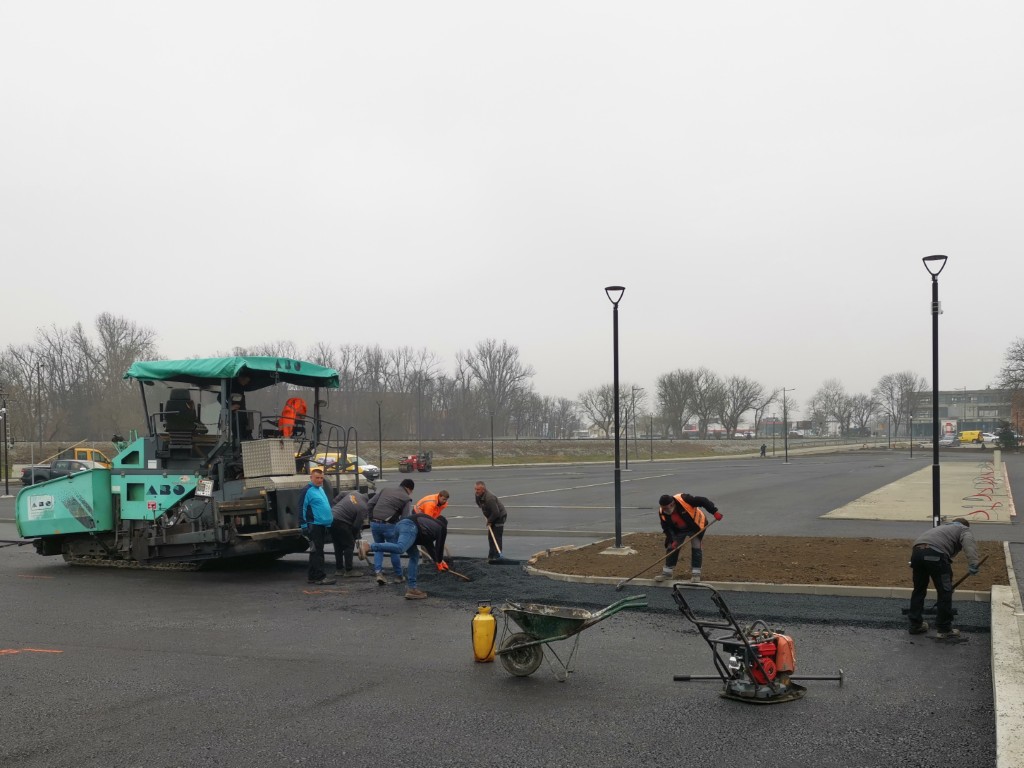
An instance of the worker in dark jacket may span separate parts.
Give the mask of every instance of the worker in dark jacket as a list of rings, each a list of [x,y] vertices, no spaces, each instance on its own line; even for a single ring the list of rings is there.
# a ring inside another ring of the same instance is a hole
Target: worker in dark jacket
[[[340,495],[332,506],[333,522],[331,530],[337,564],[337,573],[346,577],[362,576],[364,572],[353,570],[353,548],[355,540],[359,538],[368,513],[368,499],[366,495],[355,491],[350,491]]]
[[[951,561],[962,549],[968,561],[968,572],[973,575],[977,573],[980,565],[977,546],[967,520],[958,517],[951,523],[931,528],[914,542],[910,560],[913,576],[913,589],[908,616],[911,634],[922,634],[928,631],[928,624],[923,621],[924,602],[930,580],[934,584],[937,594],[936,617],[937,626],[936,639],[956,638],[961,633],[952,627],[953,614],[952,605],[953,590]]]
[[[502,549],[503,531],[507,516],[506,510],[500,499],[494,494],[488,491],[484,482],[478,481],[475,485],[475,501],[484,516],[488,530],[488,564],[498,563],[502,557]]]
[[[708,498],[679,492],[676,496],[662,495],[659,500],[659,518],[662,529],[665,534],[665,547],[669,554],[665,562],[661,573],[654,577],[656,581],[664,581],[672,578],[673,571],[678,561],[680,547],[689,537],[691,548],[691,582],[700,582],[703,556],[702,540],[708,524],[707,514],[711,514],[717,522],[722,516],[715,504]]]
[[[417,584],[420,553],[418,548],[419,544],[426,547],[437,557],[438,570],[443,571],[449,568],[443,560],[443,552],[447,529],[447,521],[444,517],[434,518],[421,513],[399,519],[396,525],[397,536],[395,542],[377,542],[371,543],[360,541],[357,553],[360,559],[368,560],[370,554],[378,555],[386,552],[395,556],[408,555],[407,577],[408,587],[405,593],[405,599],[423,599],[428,596],[426,592],[419,589]]]
[[[371,535],[375,543],[397,543],[397,524],[400,519],[411,516],[413,510],[412,493],[416,483],[410,479],[403,479],[397,488],[388,488],[378,493],[369,500],[368,509],[371,525]],[[377,583],[382,586],[388,583],[383,573],[383,553],[390,550],[375,551],[374,568]],[[391,552],[391,561],[394,582],[399,583],[404,580],[402,570],[400,553]]]

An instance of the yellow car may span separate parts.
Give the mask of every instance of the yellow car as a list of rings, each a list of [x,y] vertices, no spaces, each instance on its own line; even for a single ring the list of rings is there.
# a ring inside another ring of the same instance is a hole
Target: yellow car
[[[341,473],[352,473],[354,466],[358,466],[358,471],[369,480],[374,480],[381,474],[378,467],[365,461],[361,458],[352,454],[346,454],[347,461],[343,469],[340,469]],[[335,472],[339,471],[339,460],[340,454],[336,452],[323,452],[317,454],[310,459],[310,467],[320,466],[327,472]]]

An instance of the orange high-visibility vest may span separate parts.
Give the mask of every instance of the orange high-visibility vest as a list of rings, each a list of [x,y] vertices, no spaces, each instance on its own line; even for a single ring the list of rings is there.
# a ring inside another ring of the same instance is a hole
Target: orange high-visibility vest
[[[428,515],[434,518],[439,517],[448,504],[448,501],[441,502],[438,493],[424,497],[415,504],[415,511]]]
[[[278,421],[278,427],[284,437],[291,437],[294,431],[296,422],[296,418],[305,416],[307,412],[307,408],[305,400],[301,398],[295,397],[289,399],[282,410],[282,414]]]
[[[700,531],[704,530],[707,524],[706,517],[702,509],[689,505],[683,498],[682,492],[673,497],[678,503],[689,517],[693,524],[697,526]],[[679,528],[687,528],[691,526],[675,508],[671,514],[672,522]]]

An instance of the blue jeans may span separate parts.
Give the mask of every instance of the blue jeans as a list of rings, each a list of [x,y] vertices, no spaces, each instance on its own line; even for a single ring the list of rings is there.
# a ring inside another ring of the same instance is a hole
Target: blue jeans
[[[371,521],[371,534],[375,544],[393,543],[397,541],[396,524]],[[395,576],[402,576],[402,571],[400,553],[391,553],[391,564]],[[380,573],[383,569],[383,550],[374,550],[374,573]]]
[[[417,585],[419,550],[415,543],[418,533],[418,527],[412,519],[407,518],[400,520],[394,527],[396,535],[396,542],[375,543],[371,545],[371,549],[374,553],[376,558],[383,558],[383,552],[391,553],[392,561],[408,551],[407,579],[408,589],[415,589]]]

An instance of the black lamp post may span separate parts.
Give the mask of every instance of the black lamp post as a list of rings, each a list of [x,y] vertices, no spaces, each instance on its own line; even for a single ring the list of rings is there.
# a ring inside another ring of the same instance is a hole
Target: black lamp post
[[[7,437],[8,432],[7,427],[8,419],[7,404],[6,399],[7,393],[0,391],[0,419],[2,419],[2,435],[0,435],[2,442],[3,457],[2,468],[4,476],[4,495],[9,497],[9,447]]]
[[[614,432],[614,498],[615,548],[619,550],[622,546],[621,515],[621,480],[620,457],[619,364],[618,349],[618,305],[622,298],[625,290],[624,286],[609,286],[604,289],[607,296],[613,305],[613,386]]]
[[[378,411],[378,431],[379,453],[379,472],[378,479],[383,479],[384,464],[383,460],[382,443],[382,401],[377,399]]]
[[[914,440],[913,431],[913,414],[911,413],[908,418],[909,418],[909,425],[908,429],[910,442],[910,458],[913,458],[913,444]]]
[[[784,400],[783,404],[784,408],[783,418],[784,436],[784,463],[788,465],[788,419],[787,394],[788,391],[795,391],[795,388],[782,388]]]
[[[775,443],[777,431],[777,415],[773,413],[772,417],[772,455],[774,459],[776,452],[776,445]]]
[[[36,366],[37,370],[37,410],[38,432],[40,455],[42,455],[42,442],[43,438],[42,415],[42,363],[37,362]]]
[[[932,288],[931,293],[932,337],[932,421],[933,441],[932,490],[932,523],[934,528],[940,525],[940,476],[939,453],[939,411],[938,396],[939,390],[938,333],[941,308],[938,296],[938,277],[947,262],[947,255],[932,255],[922,259],[924,265],[931,277]]]
[[[494,455],[494,410],[489,411],[490,419],[490,436],[491,458],[491,465],[493,468],[495,464]]]

